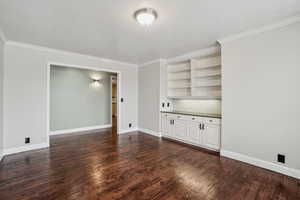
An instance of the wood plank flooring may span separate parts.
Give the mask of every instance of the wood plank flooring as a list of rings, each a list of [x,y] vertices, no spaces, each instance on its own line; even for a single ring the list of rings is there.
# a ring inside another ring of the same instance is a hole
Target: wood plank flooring
[[[41,150],[22,153],[5,157],[4,161],[0,165],[0,200],[57,200],[64,199],[81,200],[92,199],[107,200],[114,199],[127,200],[164,199],[162,200],[211,199],[229,200],[276,199],[300,199],[300,184],[298,180],[240,162],[218,156],[169,141],[136,132],[119,136],[114,135],[109,131],[100,133],[84,134],[71,134],[51,137],[51,148]]]

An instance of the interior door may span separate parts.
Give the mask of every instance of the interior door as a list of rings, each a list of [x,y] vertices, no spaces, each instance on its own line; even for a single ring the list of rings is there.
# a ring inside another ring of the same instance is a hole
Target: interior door
[[[204,129],[203,135],[204,139],[204,145],[208,147],[213,149],[218,150],[220,149],[220,126],[215,124],[205,124]]]

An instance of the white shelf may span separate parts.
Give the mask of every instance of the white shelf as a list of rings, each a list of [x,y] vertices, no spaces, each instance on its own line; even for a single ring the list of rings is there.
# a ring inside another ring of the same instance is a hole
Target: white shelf
[[[191,86],[184,86],[180,87],[170,87],[167,89],[182,89],[191,88]]]
[[[192,88],[192,92],[193,96],[208,97],[208,96],[215,97],[221,97],[221,88],[219,87],[220,88],[216,88],[212,87],[214,88]]]
[[[191,88],[197,88],[210,87],[221,87],[221,84],[216,85],[212,84],[210,85],[195,85]]]
[[[172,79],[168,79],[169,82],[173,82],[186,80],[190,81],[192,79],[189,77],[187,78],[180,78]]]
[[[168,81],[168,88],[186,88],[191,87],[191,84],[190,79],[186,79],[188,80],[180,80],[172,81]]]
[[[189,95],[191,96],[167,96],[167,98],[172,99],[192,99],[190,100],[197,99],[201,99],[206,100],[215,99],[220,100],[221,98],[221,96],[193,96]]]
[[[210,68],[212,69],[208,69],[199,71],[195,71],[194,73],[194,77],[199,78],[206,77],[217,76],[221,75],[221,68]]]
[[[215,55],[194,59],[186,60],[168,65],[167,75],[168,91],[168,98],[179,99],[221,99],[221,55]]]
[[[191,72],[182,72],[178,73],[169,73],[168,76],[168,80],[170,81],[183,80],[187,79],[186,80],[191,78]]]
[[[216,57],[211,57],[200,59],[198,59],[192,60],[192,68],[195,70],[197,70],[209,68],[219,66],[221,66],[221,56],[214,56]]]
[[[206,74],[194,76],[193,78],[203,78],[216,77],[220,77],[221,75],[221,73],[216,73],[214,74]]]
[[[190,69],[179,69],[181,70],[174,71],[170,71],[167,73],[178,73],[185,72],[189,72],[192,70]]]
[[[176,73],[181,72],[190,71],[191,69],[190,61],[185,61],[187,62],[182,62],[177,64],[169,65],[168,68],[168,73]]]
[[[176,97],[174,96],[180,97],[187,96],[191,96],[191,88],[184,88],[170,89],[169,87],[168,92],[168,96],[171,96]]]
[[[221,86],[221,79],[219,78],[217,79],[201,79],[199,80],[197,79],[193,81],[193,87],[202,87],[217,86]]]

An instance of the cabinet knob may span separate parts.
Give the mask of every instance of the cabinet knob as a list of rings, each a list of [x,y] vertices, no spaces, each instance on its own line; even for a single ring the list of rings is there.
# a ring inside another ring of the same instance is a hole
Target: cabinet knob
[[[192,118],[192,120],[195,120],[195,118]]]
[[[177,118],[180,118],[180,116],[177,116]]]

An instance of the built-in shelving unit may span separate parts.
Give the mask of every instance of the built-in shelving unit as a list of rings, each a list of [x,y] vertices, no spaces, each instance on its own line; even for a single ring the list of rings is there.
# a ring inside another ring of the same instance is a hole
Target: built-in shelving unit
[[[191,94],[191,65],[190,61],[186,61],[182,62],[176,63],[169,65],[168,66],[168,96],[179,97],[190,96]]]
[[[195,59],[191,59],[191,81],[192,85],[191,90],[192,96],[203,98],[220,99],[221,97],[221,56],[219,55],[214,55],[203,58]]]
[[[196,99],[194,98],[205,99],[221,99],[221,58],[220,54],[207,55],[209,56],[190,59],[185,60],[173,63],[169,63],[168,68],[168,98],[189,98]]]

